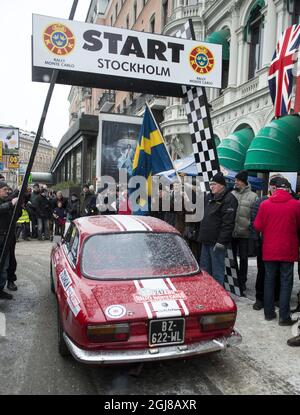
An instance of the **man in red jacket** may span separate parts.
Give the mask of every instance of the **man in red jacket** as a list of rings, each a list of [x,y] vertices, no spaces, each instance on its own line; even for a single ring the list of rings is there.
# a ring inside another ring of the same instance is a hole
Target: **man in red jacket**
[[[276,272],[280,271],[280,279],[281,283],[280,292],[280,300],[279,325],[285,326],[295,324],[290,315],[290,301],[293,285],[293,274],[294,262],[298,261],[298,235],[297,233],[300,228],[300,202],[294,199],[289,192],[289,182],[284,178],[278,177],[275,184],[277,190],[273,193],[271,197],[260,205],[254,224],[255,229],[262,233],[263,243],[262,248],[263,260],[265,264],[264,311],[266,320],[273,320],[276,316],[274,302],[274,288]]]

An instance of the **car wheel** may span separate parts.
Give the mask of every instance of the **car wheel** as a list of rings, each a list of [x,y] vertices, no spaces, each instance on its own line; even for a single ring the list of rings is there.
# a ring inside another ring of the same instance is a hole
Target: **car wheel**
[[[55,293],[55,288],[53,279],[52,266],[51,261],[50,263],[50,288],[52,293]]]
[[[60,313],[59,306],[57,306],[57,315],[58,333],[58,350],[60,354],[62,357],[66,357],[70,355],[70,352],[65,342],[63,335],[63,328]]]

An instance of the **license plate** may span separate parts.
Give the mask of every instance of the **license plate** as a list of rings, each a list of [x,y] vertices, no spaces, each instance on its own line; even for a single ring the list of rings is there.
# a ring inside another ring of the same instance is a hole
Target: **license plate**
[[[178,318],[176,319],[154,320],[150,320],[149,331],[149,346],[165,345],[176,344],[180,344],[184,343],[185,323],[185,318]]]

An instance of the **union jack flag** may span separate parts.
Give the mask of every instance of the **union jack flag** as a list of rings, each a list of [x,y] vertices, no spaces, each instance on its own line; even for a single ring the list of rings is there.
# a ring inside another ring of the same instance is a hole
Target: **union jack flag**
[[[300,44],[300,25],[294,25],[287,28],[282,35],[280,40],[278,43],[270,66],[268,79],[270,91],[275,110],[275,116],[277,117],[286,115],[290,113],[293,84],[293,69],[297,58],[296,53]]]

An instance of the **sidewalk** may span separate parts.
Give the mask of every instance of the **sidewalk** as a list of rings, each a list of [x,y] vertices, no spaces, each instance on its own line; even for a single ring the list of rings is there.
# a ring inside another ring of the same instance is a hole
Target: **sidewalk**
[[[288,346],[286,342],[288,338],[293,337],[292,327],[282,327],[278,325],[278,319],[271,321],[265,321],[263,310],[255,311],[252,307],[255,301],[255,285],[257,269],[256,266],[256,259],[249,259],[249,265],[246,298],[233,296],[238,308],[238,314],[236,327],[242,335],[243,341],[239,348],[242,351],[257,365],[264,370],[269,372],[274,375],[274,379],[279,377],[283,381],[288,382],[300,392],[300,347],[293,348]],[[298,264],[295,264],[294,275],[294,285],[292,295],[291,308],[296,308],[297,300],[296,294],[300,289],[300,283],[298,275]],[[276,310],[278,316],[278,307]]]

